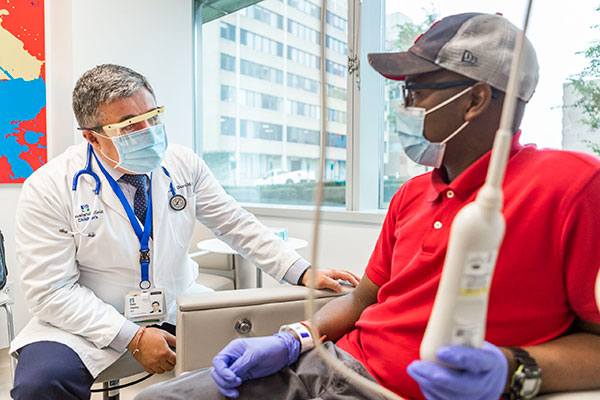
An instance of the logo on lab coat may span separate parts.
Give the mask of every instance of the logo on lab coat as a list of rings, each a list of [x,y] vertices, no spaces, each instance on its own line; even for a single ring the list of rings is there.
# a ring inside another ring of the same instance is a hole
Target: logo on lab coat
[[[89,205],[85,204],[80,206],[82,211],[81,213],[74,216],[74,219],[78,222],[85,222],[89,220],[90,218],[93,220],[99,219],[99,216],[104,213],[104,209],[98,209],[91,212],[90,213]],[[88,206],[85,209],[84,206]]]
[[[89,204],[82,204],[81,206],[80,204],[81,212],[84,213],[89,212],[90,210]]]

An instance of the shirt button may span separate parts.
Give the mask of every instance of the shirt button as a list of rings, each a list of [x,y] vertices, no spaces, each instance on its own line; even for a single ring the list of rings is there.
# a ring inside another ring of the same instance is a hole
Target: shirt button
[[[449,190],[446,192],[446,196],[449,198],[453,198],[455,194],[452,190]]]
[[[436,221],[433,226],[435,230],[436,229],[441,229],[442,227],[442,223],[440,221]]]

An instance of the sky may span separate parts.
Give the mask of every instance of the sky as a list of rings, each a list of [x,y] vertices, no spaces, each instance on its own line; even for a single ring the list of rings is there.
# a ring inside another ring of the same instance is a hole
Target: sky
[[[536,50],[540,69],[540,77],[536,91],[526,108],[525,117],[521,125],[522,130],[521,143],[535,143],[540,147],[561,148],[562,108],[563,85],[569,76],[580,72],[587,64],[587,60],[576,52],[587,49],[593,40],[600,40],[600,30],[590,28],[600,22],[600,12],[594,11],[600,4],[600,0],[574,0],[566,8],[564,2],[557,0],[533,1],[532,10],[527,35]],[[486,0],[438,0],[429,2],[400,0],[386,0],[386,13],[401,12],[416,22],[424,20],[425,13],[422,8],[432,9],[431,4],[441,17],[464,12],[472,12],[501,13],[514,24],[519,27],[523,26],[524,16],[527,2],[523,0]]]

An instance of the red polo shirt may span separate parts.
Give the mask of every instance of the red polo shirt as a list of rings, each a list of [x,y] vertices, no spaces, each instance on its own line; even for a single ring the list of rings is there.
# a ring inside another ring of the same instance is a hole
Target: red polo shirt
[[[594,285],[600,264],[600,224],[597,211],[600,204],[600,162],[593,157],[573,152],[537,149],[534,145],[520,146],[517,133],[513,140],[503,188],[506,231],[500,250],[490,292],[486,340],[499,346],[526,346],[548,341],[564,333],[577,316],[587,321],[600,322],[600,316],[594,300]],[[381,384],[402,396],[413,399],[423,399],[417,383],[405,373],[408,364],[419,357],[419,348],[433,305],[444,261],[450,227],[455,214],[466,204],[473,201],[484,181],[490,157],[488,152],[449,184],[444,183],[439,170],[416,177],[405,183],[393,197],[380,236],[366,269],[367,276],[380,287],[377,303],[364,310],[354,329],[336,343],[360,361]]]

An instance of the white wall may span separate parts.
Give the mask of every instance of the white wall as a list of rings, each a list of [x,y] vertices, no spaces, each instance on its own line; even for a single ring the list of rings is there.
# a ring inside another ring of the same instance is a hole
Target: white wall
[[[312,261],[313,241],[313,223],[312,218],[276,217],[265,215],[256,210],[252,210],[261,222],[270,227],[287,227],[289,236],[306,240],[309,244],[307,248],[298,251],[302,256],[320,268],[332,268],[349,270],[362,277],[367,263],[372,252],[381,229],[381,222],[358,222],[329,220],[321,221],[319,237],[320,237],[316,264]],[[277,282],[263,273],[264,286],[273,286]]]
[[[320,237],[316,265],[321,268],[328,268],[347,269],[357,274],[362,275],[374,247],[381,228],[380,224],[366,224],[337,221],[323,221],[320,227]],[[313,247],[312,240],[314,224],[312,220],[302,220],[290,218],[280,218],[268,217],[259,215],[258,217],[265,225],[274,227],[279,226],[288,228],[289,236],[303,239],[309,241],[309,246],[299,251],[305,258],[311,261]]]
[[[193,92],[192,23],[193,13],[192,0],[126,0],[75,0],[73,4],[72,12],[73,22],[73,84],[82,73],[99,64],[114,63],[127,66],[145,75],[153,87],[159,104],[166,106],[165,115],[167,132],[170,142],[193,147]]]

